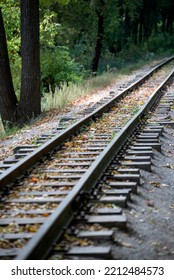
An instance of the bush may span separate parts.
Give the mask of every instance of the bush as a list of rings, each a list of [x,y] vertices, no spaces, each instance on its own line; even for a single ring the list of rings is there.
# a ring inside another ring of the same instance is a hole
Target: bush
[[[162,33],[155,36],[151,37],[150,37],[144,46],[145,50],[149,52],[159,53],[158,54],[165,52],[163,51],[166,51],[173,50],[174,46],[174,36],[172,36],[168,33]]]
[[[83,75],[83,67],[79,64],[72,60],[69,54],[68,49],[68,48],[61,46],[50,49],[47,49],[41,52],[41,70],[42,82],[43,86],[46,91],[49,91],[50,86],[52,91],[54,91],[55,86],[61,87],[59,86],[64,83],[77,82],[81,80]]]

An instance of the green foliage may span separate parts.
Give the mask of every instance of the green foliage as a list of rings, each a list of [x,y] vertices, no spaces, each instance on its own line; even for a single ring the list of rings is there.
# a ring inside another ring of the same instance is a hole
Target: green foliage
[[[53,11],[48,10],[50,9],[44,9],[41,11],[40,30],[40,37],[41,49],[53,47],[55,46],[56,37],[60,35],[61,33],[61,28],[62,30],[61,24],[57,23],[57,14]]]
[[[47,10],[42,10],[42,18],[40,26],[41,36],[40,34],[41,46],[41,71],[43,86],[44,90],[48,91],[50,86],[54,92],[55,86],[61,87],[59,86],[64,83],[75,82],[79,81],[81,79],[83,71],[81,66],[77,63],[70,57],[70,53],[68,47],[58,45],[59,39],[62,35],[62,25],[57,22],[57,14],[53,11],[49,9],[45,9]]]
[[[174,7],[173,1],[169,0],[109,0],[40,0],[40,31],[41,53],[41,68],[42,80],[48,91],[50,85],[54,87],[58,85],[81,81],[84,75],[83,66],[86,70],[89,70],[94,51],[97,34],[97,12],[102,12],[104,17],[104,34],[102,55],[101,59],[99,72],[107,71],[116,68],[120,69],[127,63],[131,63],[135,61],[148,59],[157,53],[161,53],[170,50],[174,47],[173,32],[174,29],[173,16],[170,22],[169,19]],[[5,26],[13,78],[16,93],[20,94],[20,74],[21,70],[20,45],[20,15],[19,0],[0,0]]]
[[[56,2],[62,5],[64,5],[68,4],[71,0],[40,0],[40,3],[45,6],[52,5],[50,4],[55,4]]]
[[[61,6],[55,7],[54,12],[55,10],[61,23],[61,33],[59,37],[57,37],[57,44],[67,46],[69,49],[72,57],[86,68],[89,69],[95,45],[97,30],[97,20],[95,11],[91,8],[90,4],[91,0],[79,0],[77,1],[70,1],[69,4],[63,7]]]
[[[46,87],[48,90],[48,86],[52,86],[55,87],[56,85],[60,87],[62,83],[67,83],[80,81],[83,72],[81,66],[77,63],[74,62],[70,57],[68,50],[68,48],[59,46],[58,46],[53,49],[43,49],[45,50],[41,52],[41,65],[42,79],[43,83]]]
[[[99,12],[103,11],[103,8],[104,10],[106,3],[107,5],[107,0],[91,0],[90,2],[90,6],[96,11],[101,11]]]
[[[138,18],[139,16],[139,14],[140,12],[143,7],[143,0],[124,0],[123,3],[123,5],[124,9],[128,9],[129,17],[130,15],[131,20],[134,20]],[[150,8],[150,5],[149,6]]]
[[[82,76],[82,67],[71,59],[68,48],[61,46],[56,46],[57,42],[57,38],[61,36],[62,32],[62,28],[61,24],[57,23],[57,13],[49,9],[42,8],[40,14],[40,31],[41,53],[41,65],[42,79],[48,88],[49,84],[56,86],[55,84],[60,86],[60,84],[66,82],[66,83],[73,82],[80,80]],[[6,29],[6,33],[8,44],[8,48],[11,65],[13,79],[15,91],[17,94],[19,100],[20,96],[20,78],[21,68],[20,45],[20,14],[19,1],[9,0],[1,3],[2,11]],[[42,4],[53,4],[53,1],[42,1]],[[61,5],[66,4],[70,1],[58,1]]]
[[[7,0],[9,1],[5,1],[5,3],[1,3],[0,6],[2,9],[2,11],[4,22],[8,44],[8,49],[10,58],[12,62],[13,63],[16,59],[18,55],[19,51],[20,43],[20,14],[19,5],[18,1],[12,0]]]
[[[10,127],[8,122],[3,123],[1,117],[0,118],[0,139],[2,139],[6,137],[14,134],[18,131],[19,131],[20,128],[17,126],[16,125],[12,127]]]
[[[14,87],[16,92],[19,93],[20,78],[21,60],[19,55],[20,53],[20,16],[19,1],[11,0],[7,0],[9,1],[1,1],[0,8],[1,6],[2,11],[5,28],[6,32],[6,36],[8,44],[8,50],[11,66],[13,78]]]
[[[45,93],[42,98],[42,110],[45,111],[52,109],[57,109],[62,108],[71,102],[76,98],[80,98],[84,96],[88,95],[104,88],[114,82],[116,78],[116,74],[114,73],[104,73],[104,74],[93,77],[86,79],[79,83],[69,83],[69,85],[65,84],[67,83],[62,84],[61,88],[56,87],[55,89],[55,93],[54,94],[50,91],[49,93]]]
[[[174,33],[173,36],[165,32],[164,33],[158,34],[154,36],[151,36],[144,44],[144,50],[148,52],[152,52],[157,53],[159,54],[164,52],[164,50],[171,51],[173,51],[174,47]]]

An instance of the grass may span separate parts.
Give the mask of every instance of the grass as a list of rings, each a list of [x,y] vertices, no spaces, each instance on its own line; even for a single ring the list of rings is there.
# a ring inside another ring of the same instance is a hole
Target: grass
[[[5,132],[1,118],[0,119],[0,139],[4,137],[5,136]]]
[[[16,125],[12,127],[10,127],[7,125],[3,125],[1,118],[0,116],[0,139],[2,139],[6,137],[14,134],[18,131],[22,129],[20,127]],[[26,129],[26,126],[25,127]]]
[[[129,75],[134,71],[155,60],[161,59],[165,56],[159,56],[157,57],[149,57],[149,59],[140,59],[133,63],[133,61],[125,63],[120,67],[113,67],[114,71],[115,72],[109,71],[103,72],[103,73],[94,77],[91,77],[82,81],[81,83],[77,84],[63,84],[61,88],[57,87],[54,94],[51,91],[43,94],[42,103],[42,111],[48,111],[52,109],[61,109],[65,107],[67,105],[73,100],[77,98],[83,97],[92,93],[98,90],[100,90],[110,85],[120,77],[124,75]],[[105,65],[108,65],[107,64],[105,60]],[[111,67],[112,68],[108,68],[108,70],[113,68]]]
[[[63,84],[61,88],[57,87],[54,94],[50,91],[49,93],[44,93],[42,99],[42,112],[48,111],[52,109],[61,109],[68,105],[73,100],[77,98],[83,97],[102,89],[110,85],[120,77],[124,75],[130,75],[133,71],[154,60],[162,59],[164,57],[168,55],[166,53],[165,55],[143,60],[141,59],[133,63],[132,61],[126,64],[127,65],[123,64],[122,67],[115,67],[114,72],[107,71],[101,74],[94,77],[91,77],[82,81],[81,83],[77,84],[69,84],[67,87],[67,84]],[[4,129],[3,125],[0,118],[0,138],[13,134],[20,129],[16,127],[10,129],[6,128]],[[104,64],[107,65],[106,60]],[[113,69],[108,67],[109,68],[106,70]],[[135,110],[136,112],[136,107]],[[113,66],[114,69],[114,65]]]
[[[11,128],[6,128],[4,129],[1,119],[0,122],[0,139],[4,139],[3,138],[14,134],[18,131],[19,131],[20,128],[17,126],[15,126]]]
[[[71,84],[69,85],[63,84],[61,88],[56,87],[55,93],[54,94],[50,91],[49,93],[45,93],[42,99],[42,111],[47,111],[51,109],[58,109],[63,108],[76,98],[82,97],[92,93],[109,85],[117,79],[115,78],[119,76],[119,74],[107,72],[97,76],[89,78],[78,84]]]

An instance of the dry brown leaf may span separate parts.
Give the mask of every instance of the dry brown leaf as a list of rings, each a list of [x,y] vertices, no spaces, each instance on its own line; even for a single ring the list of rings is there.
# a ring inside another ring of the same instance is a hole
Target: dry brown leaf
[[[36,183],[40,180],[38,178],[34,177],[32,177],[30,181],[30,182],[35,183]]]
[[[49,215],[49,213],[43,213],[42,216],[44,217],[48,217]]]
[[[35,225],[27,225],[26,228],[28,232],[37,232],[39,228],[39,225],[37,224],[33,224]]]
[[[147,206],[154,207],[154,202],[152,201],[147,201]]]
[[[157,188],[162,188],[162,186],[159,182],[151,181],[150,184]]]

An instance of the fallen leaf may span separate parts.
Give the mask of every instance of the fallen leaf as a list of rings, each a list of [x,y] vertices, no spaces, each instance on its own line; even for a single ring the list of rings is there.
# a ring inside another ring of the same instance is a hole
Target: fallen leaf
[[[158,248],[161,247],[161,243],[159,242],[152,242],[151,245],[153,245],[153,246]]]
[[[126,248],[131,248],[132,246],[132,244],[126,242],[120,241],[118,241],[118,244],[121,246],[128,247]]]
[[[161,187],[169,187],[169,185],[167,184],[161,184]]]
[[[147,201],[147,206],[154,207],[154,202],[152,201]]]
[[[38,178],[34,177],[32,177],[30,181],[30,182],[35,183],[36,183],[40,180]]]
[[[162,186],[159,182],[151,181],[150,184],[157,188],[162,188]]]
[[[166,167],[171,169],[174,170],[174,165],[170,164],[165,164],[167,165],[161,165],[161,167]]]
[[[49,215],[49,213],[43,213],[42,216],[44,217],[48,217]]]
[[[29,232],[37,232],[40,226],[41,225],[35,224],[31,225],[26,225],[26,230]]]

